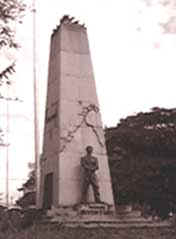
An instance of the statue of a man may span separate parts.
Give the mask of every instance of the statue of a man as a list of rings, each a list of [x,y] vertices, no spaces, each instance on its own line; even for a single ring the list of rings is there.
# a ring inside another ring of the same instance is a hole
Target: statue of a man
[[[86,148],[87,154],[83,157],[81,159],[81,166],[83,170],[83,177],[82,194],[82,198],[81,202],[83,203],[87,203],[87,194],[89,186],[91,185],[93,189],[95,201],[97,203],[101,203],[99,189],[96,172],[96,169],[97,171],[99,167],[98,164],[98,160],[96,157],[92,156],[93,148],[92,146],[87,146]]]

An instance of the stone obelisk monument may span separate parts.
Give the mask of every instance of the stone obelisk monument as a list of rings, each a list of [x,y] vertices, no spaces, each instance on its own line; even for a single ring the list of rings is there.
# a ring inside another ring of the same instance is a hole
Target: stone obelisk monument
[[[80,161],[82,156],[85,155],[85,148],[89,145],[93,146],[94,150],[93,154],[98,159],[99,167],[97,174],[99,182],[101,200],[107,204],[114,205],[111,183],[103,130],[96,91],[94,76],[86,28],[68,16],[64,16],[61,20],[59,25],[52,35],[51,40],[51,44],[49,64],[48,83],[45,120],[43,150],[41,161],[41,181],[40,202],[41,206],[48,207],[52,205],[56,207],[63,206],[71,206],[80,202],[81,196],[81,172]],[[90,189],[89,194],[89,202],[93,201],[92,193]]]

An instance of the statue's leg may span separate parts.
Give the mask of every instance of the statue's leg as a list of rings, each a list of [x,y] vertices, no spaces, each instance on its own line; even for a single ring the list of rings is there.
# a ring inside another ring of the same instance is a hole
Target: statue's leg
[[[86,177],[83,181],[82,188],[82,189],[81,203],[87,203],[87,195],[90,182],[89,181]]]
[[[93,189],[95,201],[96,203],[100,203],[101,202],[100,197],[99,187],[98,182],[96,175],[92,175],[91,180],[91,184]]]

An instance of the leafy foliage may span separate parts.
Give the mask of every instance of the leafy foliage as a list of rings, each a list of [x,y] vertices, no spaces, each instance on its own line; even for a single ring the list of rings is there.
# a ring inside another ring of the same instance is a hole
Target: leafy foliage
[[[114,194],[116,202],[124,204],[127,203],[138,203],[142,204],[145,203],[151,206],[153,210],[157,211],[157,214],[168,214],[168,211],[173,210],[176,204],[176,182],[176,169],[175,165],[176,159],[176,109],[153,108],[151,112],[143,113],[138,113],[137,115],[131,116],[121,120],[117,127],[106,129],[106,141],[110,164]]]
[[[22,1],[18,0],[0,0],[0,51],[1,51],[3,47],[12,48],[16,48],[19,46],[18,45],[15,39],[15,34],[14,27],[16,23],[21,23],[21,21],[22,13],[23,13],[25,9],[25,5]],[[2,84],[2,81],[3,77],[7,78],[9,74],[13,73],[14,69],[14,64],[12,64],[8,66],[0,72],[0,84]]]
[[[20,0],[0,0],[0,54],[3,54],[3,49],[14,48],[18,48],[18,45],[15,38],[15,32],[14,28],[17,23],[21,23],[21,19],[25,10],[26,7],[24,3]],[[5,83],[10,86],[11,82],[9,79],[9,75],[13,74],[15,71],[15,63],[13,62],[8,65],[4,68],[0,70],[0,86],[4,83]],[[2,146],[2,142],[3,138],[2,135],[2,131],[0,128],[0,143]],[[4,98],[0,93],[0,99]]]
[[[122,119],[115,129],[108,129],[107,141],[111,140],[113,142],[112,148],[115,144],[127,150],[133,151],[133,153],[145,152],[146,154],[159,156],[160,155],[169,155],[171,156],[176,154],[176,147],[175,149],[176,141],[176,109],[167,109],[153,108],[151,112],[144,113],[140,113],[134,116],[129,116],[125,119]],[[114,142],[113,139],[117,139]],[[111,135],[110,130],[112,133]]]
[[[17,22],[20,23],[21,23],[21,15],[23,11],[24,13],[25,7],[24,3],[21,2],[23,1],[15,0],[0,0],[0,47],[6,46],[10,47],[14,47],[14,48],[18,47],[18,45],[15,40],[15,34],[13,30],[13,24]]]
[[[14,72],[15,72],[14,66],[16,65],[13,63],[12,64],[2,71],[0,73],[0,85],[3,85],[1,84],[5,82],[1,79],[4,78],[6,78],[6,82],[9,86],[10,85],[10,81],[7,79],[9,79],[8,75],[13,73]]]
[[[35,205],[36,194],[35,191],[35,168],[34,170],[35,164],[29,163],[28,166],[30,170],[29,175],[27,181],[23,184],[21,188],[18,189],[18,191],[22,191],[23,192],[23,196],[16,201],[16,203],[17,205],[22,207],[23,208],[27,208],[32,205]]]

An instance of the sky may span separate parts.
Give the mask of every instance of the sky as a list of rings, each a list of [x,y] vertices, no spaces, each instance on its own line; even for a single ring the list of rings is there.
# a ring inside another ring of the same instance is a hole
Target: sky
[[[39,103],[40,145],[42,146],[44,115],[46,95],[47,78],[50,37],[52,31],[59,23],[61,17],[66,14],[73,16],[87,26],[88,35],[94,71],[97,90],[102,118],[104,126],[115,126],[121,118],[143,111],[147,111],[156,106],[169,108],[176,107],[175,92],[175,82],[176,74],[175,67],[176,45],[176,5],[174,0],[167,1],[161,0],[135,0],[131,1],[127,0],[120,1],[116,0],[91,0],[87,1],[77,0],[63,0],[59,1],[55,0],[49,1],[36,0],[36,18],[37,70],[37,79],[38,83]],[[31,7],[29,7],[23,20],[23,24],[16,28],[17,38],[21,46],[17,52],[12,52],[5,50],[0,56],[0,62],[6,63],[10,61],[16,60],[16,73],[12,78],[13,84],[8,90],[4,87],[0,89],[4,94],[8,94],[12,97],[18,97],[21,101],[13,102],[9,102],[9,113],[10,117],[8,139],[9,146],[10,198],[13,201],[19,194],[16,189],[20,187],[27,177],[28,171],[28,162],[34,161],[33,109],[33,29]],[[0,192],[5,192],[5,178],[6,148],[0,147],[0,178],[2,185]],[[6,105],[5,101],[0,101],[0,118],[5,131],[7,126]],[[28,4],[32,1],[26,0]]]

